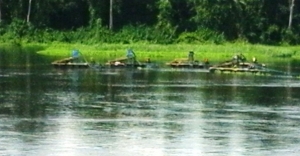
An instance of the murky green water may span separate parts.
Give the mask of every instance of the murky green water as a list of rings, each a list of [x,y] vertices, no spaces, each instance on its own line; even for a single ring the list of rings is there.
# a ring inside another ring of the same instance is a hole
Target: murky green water
[[[170,69],[144,70],[116,69],[112,70],[78,69],[63,70],[51,68],[37,69],[26,68],[22,69],[8,68],[0,70],[0,155],[71,155],[75,156],[90,155],[120,155],[124,156],[159,155],[222,155],[251,155],[255,156],[260,155],[299,155],[300,148],[300,80],[295,78],[263,76],[244,74],[212,74],[197,70],[174,70]]]

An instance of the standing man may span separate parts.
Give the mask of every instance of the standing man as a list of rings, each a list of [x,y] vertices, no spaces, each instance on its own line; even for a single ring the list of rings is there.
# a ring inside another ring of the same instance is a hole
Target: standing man
[[[79,60],[80,54],[79,50],[75,49],[73,50],[72,51],[71,58],[73,62],[78,62]]]
[[[188,61],[191,65],[194,61],[194,52],[192,51],[190,51],[188,55]]]
[[[132,65],[133,67],[136,61],[136,56],[132,49],[128,49],[126,54],[127,60],[127,65]]]

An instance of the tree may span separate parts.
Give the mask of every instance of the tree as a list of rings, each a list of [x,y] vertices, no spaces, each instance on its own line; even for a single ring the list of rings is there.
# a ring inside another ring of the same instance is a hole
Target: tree
[[[157,4],[158,4],[159,13],[157,17],[158,18],[157,27],[162,28],[171,28],[172,26],[172,8],[171,4],[169,0],[159,0]]]
[[[109,15],[109,29],[112,30],[113,28],[113,0],[110,0],[110,4]]]
[[[246,5],[246,4],[245,0],[239,0],[241,1],[233,0],[217,0],[211,1],[213,0],[208,0],[196,1],[190,0],[190,3],[194,3],[193,8],[196,14],[195,15],[192,19],[193,19],[198,26],[198,29],[207,28],[217,32],[221,32],[224,33],[227,38],[231,39],[235,39],[240,36],[240,34],[242,31],[242,27],[241,23],[243,22],[243,11]]]
[[[0,24],[2,21],[2,15],[1,12],[2,14],[1,8],[2,4],[2,0],[0,0]]]
[[[114,29],[119,29],[129,25],[133,26],[142,25],[147,25],[152,26],[156,24],[157,20],[157,16],[158,12],[157,3],[158,0],[114,0],[113,8],[114,18]]]
[[[293,11],[294,5],[294,0],[289,0],[289,7],[290,11],[289,18],[288,29],[290,30],[292,26]]]
[[[27,17],[27,23],[31,22],[30,21],[31,7],[32,0],[29,0],[28,10]]]

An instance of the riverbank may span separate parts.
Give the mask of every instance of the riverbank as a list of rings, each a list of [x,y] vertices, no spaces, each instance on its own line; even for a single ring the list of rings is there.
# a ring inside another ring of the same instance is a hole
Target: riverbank
[[[270,46],[262,45],[240,44],[236,43],[232,44],[224,44],[220,45],[210,44],[201,45],[189,44],[175,44],[169,45],[147,44],[97,44],[93,45],[73,44],[53,43],[50,45],[44,45],[45,49],[38,52],[40,54],[55,58],[69,57],[73,49],[79,50],[82,54],[88,61],[93,59],[97,62],[102,63],[106,62],[109,60],[125,56],[126,49],[130,48],[134,50],[137,56],[138,60],[142,61],[150,58],[154,61],[164,62],[173,60],[175,58],[186,58],[189,51],[195,51],[195,59],[201,61],[206,58],[213,62],[231,58],[235,54],[243,53],[246,58],[250,59],[254,56],[258,58],[260,62],[261,61],[267,61],[271,58],[275,60],[282,59],[300,59],[300,51],[298,52],[299,47],[295,46]]]
[[[49,64],[56,59],[61,59],[66,57],[70,57],[72,49],[78,49],[87,61],[93,60],[100,64],[103,64],[109,60],[117,58],[124,57],[127,49],[130,48],[135,51],[138,61],[144,61],[149,58],[153,61],[160,62],[168,62],[176,58],[187,58],[188,52],[193,50],[195,54],[195,59],[200,61],[207,59],[213,63],[229,59],[236,54],[242,53],[246,58],[251,59],[254,55],[261,62],[268,62],[271,60],[277,62],[287,61],[291,60],[294,62],[300,59],[300,46],[277,46],[257,45],[237,43],[229,43],[220,45],[212,44],[197,45],[195,44],[174,44],[170,45],[148,44],[139,43],[133,44],[96,44],[92,45],[57,43],[55,42],[51,44],[38,44],[34,43],[18,45],[10,45],[2,44],[0,47],[0,51],[5,51],[5,55],[1,54],[0,59],[2,62],[8,62],[11,60],[15,60],[15,57],[24,58],[24,53],[17,52],[21,49],[27,53],[35,53],[44,58],[46,58]],[[2,48],[5,47],[3,46],[12,48]],[[22,46],[17,48],[16,46]],[[39,61],[33,61],[36,63]],[[10,56],[9,59],[6,58]],[[13,53],[12,55],[8,54]]]

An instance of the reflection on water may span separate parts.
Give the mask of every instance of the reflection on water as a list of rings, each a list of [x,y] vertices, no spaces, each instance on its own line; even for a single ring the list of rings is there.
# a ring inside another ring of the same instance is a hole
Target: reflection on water
[[[101,70],[79,69],[62,70],[53,68],[36,70],[28,69],[1,69],[0,77],[0,155],[126,155],[244,155],[297,155],[300,151],[300,130],[299,125],[300,113],[299,100],[300,86],[299,79],[278,77],[250,75],[212,74],[195,70],[188,71],[182,70],[145,70],[113,69]]]

